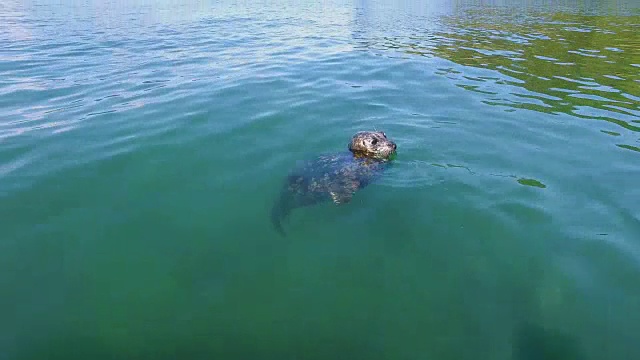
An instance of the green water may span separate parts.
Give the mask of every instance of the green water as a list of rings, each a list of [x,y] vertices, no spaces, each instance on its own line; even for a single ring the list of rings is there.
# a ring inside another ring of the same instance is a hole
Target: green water
[[[640,136],[640,8],[635,0],[505,2],[364,0],[221,2],[4,0],[0,8],[0,359],[516,359],[640,359]],[[269,212],[287,172],[300,160],[319,152],[344,151],[353,132],[372,128],[385,131],[399,146],[393,168],[342,207],[328,203],[295,211],[285,226],[288,236],[280,237],[269,221]]]

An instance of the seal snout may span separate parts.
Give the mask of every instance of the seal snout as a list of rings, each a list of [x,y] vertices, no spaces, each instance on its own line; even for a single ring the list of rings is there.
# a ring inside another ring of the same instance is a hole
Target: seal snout
[[[394,142],[390,140],[386,140],[388,141],[387,148],[388,148],[390,153],[395,153],[397,149],[397,144]]]

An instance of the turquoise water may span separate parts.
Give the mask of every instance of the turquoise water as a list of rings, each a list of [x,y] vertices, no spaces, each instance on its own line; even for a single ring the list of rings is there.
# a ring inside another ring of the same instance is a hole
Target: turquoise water
[[[178,1],[5,1],[0,4],[0,337],[0,359],[480,359],[640,359],[637,335],[640,331],[640,10],[635,1],[498,2],[428,1]],[[288,236],[280,237],[269,221],[269,212],[287,172],[300,160],[321,152],[344,151],[353,132],[373,128],[384,131],[399,145],[394,167],[342,207],[328,203],[295,211],[285,226]]]

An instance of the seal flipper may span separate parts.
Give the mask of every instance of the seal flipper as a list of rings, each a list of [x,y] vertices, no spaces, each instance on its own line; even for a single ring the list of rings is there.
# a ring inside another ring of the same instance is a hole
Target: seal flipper
[[[341,191],[331,191],[329,193],[331,197],[333,202],[337,205],[348,203],[350,202],[353,196],[353,193],[349,192]]]
[[[283,190],[280,195],[277,202],[274,205],[271,210],[270,218],[273,225],[277,232],[282,236],[286,236],[282,225],[282,221],[285,220],[291,210],[289,198],[288,197],[286,191]]]
[[[356,179],[348,179],[340,184],[334,185],[332,190],[329,191],[329,194],[334,203],[337,205],[349,203],[353,197],[354,193],[357,191],[360,186],[361,182]]]
[[[298,175],[289,175],[282,188],[278,199],[271,210],[271,221],[277,232],[282,236],[286,236],[282,224],[294,209],[318,201],[314,198],[306,198],[302,195],[305,184],[303,177]]]
[[[271,215],[271,220],[273,225],[276,230],[281,236],[286,237],[286,234],[283,229],[281,221],[282,221],[284,217],[282,213],[280,212],[274,207],[272,210]]]

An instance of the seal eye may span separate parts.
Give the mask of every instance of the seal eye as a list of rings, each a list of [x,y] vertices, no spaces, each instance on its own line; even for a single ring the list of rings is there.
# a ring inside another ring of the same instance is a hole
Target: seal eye
[[[374,138],[371,142],[373,144],[371,145],[376,145],[378,141],[378,140]]]

